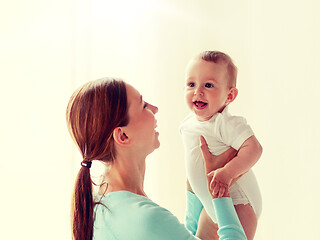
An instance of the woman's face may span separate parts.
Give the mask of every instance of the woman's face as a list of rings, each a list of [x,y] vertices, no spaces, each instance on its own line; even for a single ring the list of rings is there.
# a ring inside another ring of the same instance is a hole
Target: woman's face
[[[160,143],[158,138],[159,134],[155,129],[157,126],[157,121],[154,114],[158,112],[158,108],[144,101],[140,93],[134,88],[130,85],[126,83],[127,96],[128,108],[129,122],[126,127],[128,132],[128,136],[132,144],[139,150],[143,151],[143,153],[148,154],[150,153],[160,146]]]

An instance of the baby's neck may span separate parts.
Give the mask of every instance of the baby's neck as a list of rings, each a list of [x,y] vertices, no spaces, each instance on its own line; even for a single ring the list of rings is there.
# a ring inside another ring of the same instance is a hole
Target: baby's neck
[[[225,106],[224,106],[217,112],[216,112],[213,114],[209,116],[204,118],[195,114],[196,115],[196,119],[200,122],[204,122],[209,120],[213,118],[212,117],[219,113],[221,113],[226,109],[227,105]]]

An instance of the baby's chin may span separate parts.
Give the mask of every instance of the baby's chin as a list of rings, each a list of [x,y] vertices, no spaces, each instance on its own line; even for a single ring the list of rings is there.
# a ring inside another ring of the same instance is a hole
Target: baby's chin
[[[196,117],[197,120],[200,121],[206,121],[210,120],[213,116],[215,114],[207,114],[209,115],[200,114],[195,111],[192,111],[195,113]]]

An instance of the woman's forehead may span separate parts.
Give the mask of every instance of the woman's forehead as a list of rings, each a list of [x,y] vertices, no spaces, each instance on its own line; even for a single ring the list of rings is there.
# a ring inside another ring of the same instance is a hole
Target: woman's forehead
[[[142,97],[140,93],[132,86],[130,84],[126,84],[127,98],[128,106],[130,109],[130,106],[136,105],[141,103],[142,99]]]
[[[137,99],[139,100],[141,95],[134,87],[129,84],[126,83],[127,96],[133,99]]]

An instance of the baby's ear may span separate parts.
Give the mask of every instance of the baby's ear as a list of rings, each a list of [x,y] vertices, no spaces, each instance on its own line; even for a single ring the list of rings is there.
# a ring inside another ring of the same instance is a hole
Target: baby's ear
[[[229,91],[228,96],[226,102],[227,100],[227,104],[228,104],[234,101],[238,94],[238,89],[234,87],[230,88]]]
[[[115,142],[121,145],[127,145],[129,143],[129,139],[125,132],[124,133],[124,129],[122,127],[118,127],[114,129],[113,133],[113,137]]]

